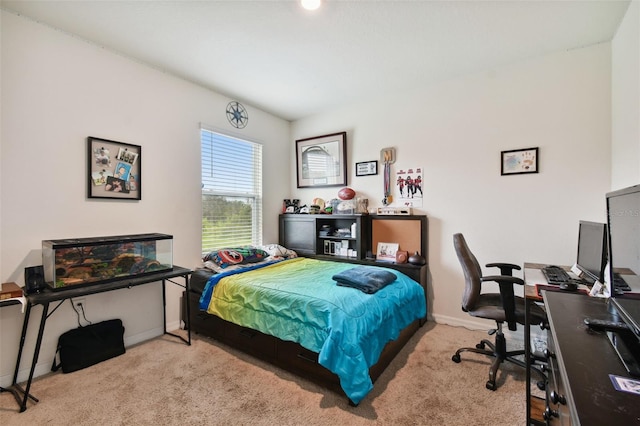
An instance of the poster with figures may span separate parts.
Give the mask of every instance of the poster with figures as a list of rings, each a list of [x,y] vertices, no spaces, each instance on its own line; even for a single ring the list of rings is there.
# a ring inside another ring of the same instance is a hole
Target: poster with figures
[[[394,205],[405,207],[422,207],[423,193],[423,167],[410,167],[408,168],[398,168],[395,173],[395,190]]]

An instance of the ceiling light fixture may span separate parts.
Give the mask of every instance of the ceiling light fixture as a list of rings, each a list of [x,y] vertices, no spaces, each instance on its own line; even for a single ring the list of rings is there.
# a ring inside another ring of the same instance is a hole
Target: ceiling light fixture
[[[321,3],[321,0],[301,0],[301,4],[304,9],[312,11],[312,10],[316,10],[320,7]]]

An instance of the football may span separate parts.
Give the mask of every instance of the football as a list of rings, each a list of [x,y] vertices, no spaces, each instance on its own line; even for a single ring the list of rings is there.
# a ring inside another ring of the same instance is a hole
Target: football
[[[338,197],[342,200],[350,200],[354,198],[356,194],[354,190],[348,187],[346,187],[341,189],[338,193]]]

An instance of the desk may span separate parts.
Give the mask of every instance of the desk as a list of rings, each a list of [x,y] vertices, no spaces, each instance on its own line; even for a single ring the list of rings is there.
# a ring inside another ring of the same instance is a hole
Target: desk
[[[540,425],[623,425],[640,424],[640,406],[638,396],[614,390],[608,374],[614,374],[629,377],[605,334],[589,332],[583,321],[587,317],[607,319],[611,316],[606,299],[589,297],[579,293],[556,291],[543,291],[541,296],[537,294],[534,283],[539,280],[537,274],[541,265],[525,264],[525,315],[527,320],[525,324],[525,349],[527,362],[531,353],[529,309],[531,303],[544,302],[549,324],[548,343],[549,382],[546,391],[546,399],[532,397],[530,389],[531,372],[528,367],[526,371],[527,424]]]
[[[524,329],[526,376],[525,382],[526,388],[526,413],[527,425],[535,425],[537,426],[545,424],[543,417],[545,406],[545,400],[541,398],[533,396],[531,392],[531,363],[530,359],[531,355],[531,338],[529,316],[530,318],[530,306],[532,295],[526,293],[531,293],[535,294],[535,289],[529,291],[529,287],[525,285],[525,325]]]
[[[73,287],[62,290],[53,291],[48,289],[43,292],[26,296],[27,301],[16,364],[11,390],[20,406],[20,412],[27,410],[27,402],[29,398],[37,402],[38,400],[29,394],[30,389],[41,346],[46,321],[50,315],[54,313],[67,299],[132,287],[154,282],[162,282],[163,312],[163,332],[179,338],[189,345],[191,344],[191,332],[188,322],[190,317],[189,304],[186,303],[187,314],[186,316],[188,335],[187,339],[179,335],[166,331],[166,280],[184,288],[189,295],[189,275],[193,272],[189,269],[174,265],[172,270],[132,277],[115,281],[92,285]],[[31,309],[34,305],[42,305],[43,309],[28,380],[24,389],[17,383],[17,378],[21,361]],[[182,285],[171,279],[181,276],[186,284]],[[49,306],[50,302],[58,302],[54,309],[49,314]],[[21,401],[19,394],[23,396]]]
[[[525,282],[524,290],[525,302],[525,320],[524,335],[525,345],[526,381],[526,416],[528,424],[535,425],[547,425],[544,415],[547,406],[546,399],[531,395],[531,367],[530,363],[531,357],[530,309],[531,304],[536,303],[542,303],[543,299],[541,295],[537,293],[536,284],[546,284],[547,282],[541,270],[546,264],[526,263],[524,265],[523,275]],[[562,266],[569,274],[573,278],[578,278],[570,270],[569,266]],[[584,293],[588,293],[588,286],[580,285],[578,290]]]
[[[589,332],[583,321],[587,317],[606,319],[612,319],[607,300],[573,294],[545,291],[543,295],[550,326],[549,344],[551,372],[555,381],[555,388],[548,390],[566,399],[566,404],[551,401],[550,407],[553,412],[550,418],[549,424],[612,425],[631,425],[640,423],[640,396],[615,390],[608,374],[630,377],[629,376],[604,332]]]
[[[525,301],[525,325],[524,329],[525,351],[526,377],[526,417],[528,425],[546,425],[543,415],[546,403],[545,399],[532,396],[531,391],[531,344],[530,321],[530,307],[532,303],[542,302],[542,297],[537,294],[535,284],[546,281],[541,271],[542,264],[524,263],[523,277],[525,281],[524,291]]]

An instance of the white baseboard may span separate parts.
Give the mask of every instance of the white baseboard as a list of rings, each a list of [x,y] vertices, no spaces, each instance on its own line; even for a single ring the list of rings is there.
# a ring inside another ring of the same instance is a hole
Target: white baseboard
[[[166,328],[167,331],[173,331],[181,329],[183,329],[183,323],[181,320],[177,320],[169,323],[167,323]]]
[[[434,314],[432,317],[435,322],[439,324],[444,324],[459,327],[463,327],[472,330],[487,330],[492,327],[493,322],[483,321],[475,321],[472,316],[467,319],[461,319],[457,317],[454,317],[443,315]]]
[[[495,327],[495,322],[487,320],[474,321],[474,317],[469,317],[469,319],[463,319],[438,314],[431,316],[436,323],[459,327],[463,327],[472,330],[485,330],[487,331]],[[515,331],[508,330],[507,326],[503,326],[503,332],[506,338],[522,344],[524,341],[524,326],[519,325],[517,330]],[[533,328],[532,333],[533,335]]]

